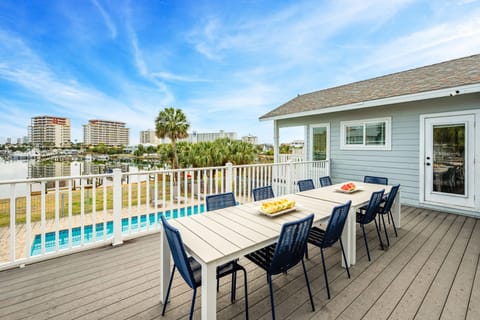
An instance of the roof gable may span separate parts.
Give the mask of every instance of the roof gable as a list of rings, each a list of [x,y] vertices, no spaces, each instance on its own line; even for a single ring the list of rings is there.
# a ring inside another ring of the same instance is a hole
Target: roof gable
[[[422,67],[361,81],[300,95],[264,115],[259,118],[263,120],[270,118],[300,113],[311,112],[341,106],[381,99],[415,94],[449,88],[480,83],[480,54]]]

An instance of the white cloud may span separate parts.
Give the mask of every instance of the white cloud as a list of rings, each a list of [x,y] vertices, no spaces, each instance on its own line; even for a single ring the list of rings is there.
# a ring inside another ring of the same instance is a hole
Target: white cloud
[[[117,34],[117,30],[116,27],[111,18],[101,5],[99,4],[97,0],[91,0],[93,4],[99,11],[106,25],[110,32],[110,34],[113,39],[116,38]]]
[[[374,52],[367,58],[365,62],[351,69],[352,73],[364,72],[368,70],[373,70],[380,74],[404,70],[408,68],[421,66],[479,53],[480,44],[480,11],[475,11],[457,20],[447,21],[443,23],[426,28],[390,41],[384,44],[374,48]]]

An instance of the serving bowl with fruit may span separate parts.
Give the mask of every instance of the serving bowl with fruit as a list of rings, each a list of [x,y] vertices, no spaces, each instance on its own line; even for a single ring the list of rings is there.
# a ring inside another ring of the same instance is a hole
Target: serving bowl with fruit
[[[282,198],[280,199],[272,200],[268,201],[264,201],[261,206],[260,211],[265,214],[269,215],[273,215],[285,213],[291,211],[295,210],[295,201],[286,199],[287,198]]]
[[[360,190],[360,188],[354,183],[352,182],[348,182],[343,184],[337,190],[341,192],[347,193],[351,193]]]

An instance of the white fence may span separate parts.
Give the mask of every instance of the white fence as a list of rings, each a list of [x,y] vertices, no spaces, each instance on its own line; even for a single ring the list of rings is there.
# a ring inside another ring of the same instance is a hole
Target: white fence
[[[128,239],[159,231],[159,221],[162,214],[169,218],[176,218],[204,212],[205,197],[210,194],[233,192],[240,203],[253,201],[251,194],[254,188],[271,184],[277,196],[295,192],[297,180],[312,178],[317,185],[320,177],[329,174],[329,161],[313,161],[284,163],[234,166],[230,164],[220,167],[149,171],[133,173],[122,173],[120,169],[116,169],[110,174],[17,180],[0,182],[0,186],[9,186],[9,199],[0,199],[0,270],[108,244],[117,245]],[[27,190],[26,196],[20,196],[19,190]]]

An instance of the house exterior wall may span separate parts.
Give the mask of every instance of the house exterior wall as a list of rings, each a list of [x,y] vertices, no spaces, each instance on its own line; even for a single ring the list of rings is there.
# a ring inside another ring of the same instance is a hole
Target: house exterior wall
[[[420,203],[420,175],[420,116],[424,114],[480,109],[480,93],[471,94],[383,106],[298,118],[278,120],[279,127],[300,126],[306,126],[305,132],[309,132],[309,126],[319,123],[330,123],[330,149],[331,169],[330,174],[334,183],[342,182],[348,180],[363,180],[364,175],[388,176],[390,184],[401,183],[401,203],[416,206],[425,206]],[[392,132],[391,139],[391,150],[340,150],[340,121],[347,121],[378,118],[391,117]],[[480,216],[479,212],[461,211],[466,214]],[[307,150],[310,146],[309,135],[305,136]],[[448,208],[429,206],[434,209],[448,211]],[[312,156],[307,151],[307,157]],[[459,212],[459,208],[454,211]]]

